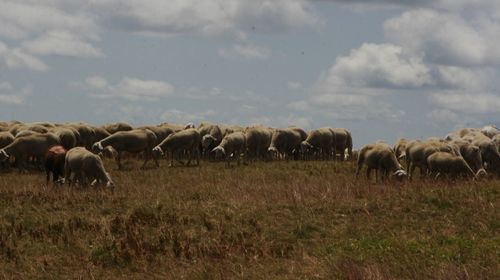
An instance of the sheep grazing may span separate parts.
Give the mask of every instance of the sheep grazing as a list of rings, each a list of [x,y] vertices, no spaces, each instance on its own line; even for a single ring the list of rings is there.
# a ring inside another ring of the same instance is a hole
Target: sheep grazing
[[[70,186],[76,182],[83,186],[87,186],[90,181],[92,185],[98,184],[107,186],[105,187],[113,187],[114,184],[109,175],[105,170],[103,163],[100,157],[82,147],[77,147],[67,151],[65,159],[65,179]]]
[[[325,160],[329,160],[333,154],[335,156],[335,135],[332,129],[326,127],[312,130],[308,133],[308,137],[301,144],[301,151],[303,155],[304,159],[308,159],[313,152],[316,152],[318,158]]]
[[[302,129],[295,127],[290,127],[285,129],[278,129],[274,130],[271,141],[268,151],[274,154],[274,157],[279,157],[279,155],[283,155],[287,160],[291,158],[297,158],[298,154],[300,150],[300,146],[301,142],[307,138],[307,134]]]
[[[144,153],[145,159],[141,168],[144,168],[152,156],[151,152],[157,140],[156,135],[151,131],[147,129],[136,129],[134,130],[117,132],[102,140],[93,144],[92,151],[97,154],[103,152],[105,147],[110,146],[114,148],[117,152],[116,161],[119,169],[122,169],[121,157],[123,152],[136,153]]]
[[[374,168],[376,172],[376,182],[378,182],[379,172],[382,174],[380,176],[382,181],[391,177],[401,180],[407,177],[407,174],[399,163],[391,147],[384,143],[378,143],[374,144],[370,144],[365,146],[360,150],[357,162],[356,177],[358,177],[364,163],[367,167],[367,171],[366,175],[368,180],[370,179],[370,173]]]
[[[63,146],[57,145],[49,149],[45,157],[46,184],[49,184],[50,178],[51,173],[53,178],[53,183],[56,183],[60,177],[64,176],[64,168],[65,162],[66,150]]]
[[[487,170],[493,174],[500,174],[500,154],[497,146],[494,140],[489,138],[486,136],[477,136],[471,139],[471,144],[478,146],[481,152],[481,156],[484,163],[483,164]]]
[[[476,174],[466,162],[462,156],[455,155],[445,152],[436,152],[431,155],[427,158],[428,170],[429,174],[436,174],[436,178],[442,175],[448,175],[456,178],[461,175],[464,176],[474,178],[479,175],[484,173],[484,169],[480,169]]]
[[[335,135],[334,146],[335,146],[333,151],[337,153],[335,155],[336,157],[338,153],[340,159],[343,160],[347,159],[346,152],[347,151],[347,156],[352,157],[352,151],[353,145],[351,133],[346,129],[344,128],[334,128],[332,129]]]
[[[408,143],[408,140],[404,138],[398,138],[395,144],[393,149],[395,153],[397,159],[402,161],[405,159],[406,155],[406,147]]]
[[[198,131],[193,128],[191,128],[184,130],[171,134],[158,145],[152,149],[153,157],[158,167],[159,166],[158,159],[164,155],[166,151],[170,153],[170,167],[174,166],[174,160],[177,155],[177,161],[183,165],[185,164],[180,160],[180,156],[184,151],[188,153],[189,157],[187,164],[188,166],[193,158],[196,157],[197,165],[199,165],[200,159],[200,155],[199,146],[201,142],[201,137]]]
[[[467,141],[461,139],[457,139],[450,142],[450,143],[459,147],[460,153],[460,154],[471,168],[475,173],[481,169],[484,169],[483,164],[482,156],[481,155],[481,151],[479,147]]]
[[[104,158],[112,159],[116,159],[118,152],[111,146],[106,146],[100,154],[99,152],[99,156],[103,157]]]
[[[223,137],[224,137],[223,133],[221,129],[218,125],[210,124],[203,124],[198,128],[198,132],[199,132],[202,139],[201,144],[202,152],[205,157],[208,157],[209,152],[215,147],[219,145],[221,142]]]
[[[267,150],[271,142],[272,136],[272,132],[269,128],[261,126],[250,126],[245,129],[245,134],[247,150],[247,158],[250,160],[254,160],[258,158],[268,159],[268,155]]]
[[[245,152],[246,148],[246,140],[244,132],[234,132],[224,137],[219,145],[211,151],[215,153],[216,159],[219,158],[224,157],[226,162],[226,166],[229,167],[230,165],[230,161],[231,157],[236,157],[238,166],[240,165],[241,154]]]
[[[447,152],[454,155],[460,155],[459,151],[457,146],[448,143],[439,141],[425,141],[416,140],[408,142],[405,152],[406,158],[407,173],[412,180],[414,169],[419,166],[421,176],[426,176],[427,172],[427,158],[431,155],[436,152]]]
[[[22,170],[26,168],[26,163],[29,158],[33,158],[38,160],[41,165],[41,161],[45,156],[48,150],[52,147],[60,144],[58,137],[51,133],[46,134],[36,134],[19,138],[17,138],[10,144],[0,150],[0,160],[3,161],[8,159],[11,157],[15,157],[19,169]]]

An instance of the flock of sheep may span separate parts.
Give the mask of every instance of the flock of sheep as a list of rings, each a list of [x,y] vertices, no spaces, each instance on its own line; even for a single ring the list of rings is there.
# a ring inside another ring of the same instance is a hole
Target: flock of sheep
[[[371,169],[376,169],[378,181],[378,172],[381,171],[381,178],[385,179],[390,175],[400,178],[407,177],[412,178],[415,169],[419,167],[421,176],[431,176],[435,178],[442,176],[451,177],[465,177],[478,178],[490,175],[500,175],[500,132],[496,126],[490,125],[481,128],[463,128],[448,134],[442,139],[433,137],[426,140],[416,140],[398,139],[393,148],[384,143],[378,143],[367,145],[360,150],[357,165],[356,175],[358,175],[363,164],[368,166],[367,175],[369,179]],[[399,161],[406,163],[406,171],[405,171]]]
[[[171,167],[177,162],[188,165],[194,160],[198,166],[201,157],[212,160],[224,160],[229,167],[231,160],[250,162],[258,159],[267,160],[283,159],[288,160],[357,160],[356,176],[358,175],[363,165],[367,166],[368,179],[372,170],[376,170],[376,180],[380,179],[412,177],[415,168],[419,167],[422,176],[464,175],[474,177],[500,173],[500,156],[498,151],[500,142],[500,132],[495,126],[487,126],[481,129],[467,128],[451,133],[444,139],[412,140],[399,139],[394,148],[382,142],[367,145],[358,151],[353,151],[351,134],[347,129],[324,127],[307,132],[298,127],[278,129],[257,125],[246,127],[206,123],[201,123],[197,128],[192,124],[185,125],[163,124],[151,126],[133,127],[126,123],[117,123],[100,126],[94,126],[83,123],[69,123],[61,124],[44,122],[34,123],[12,122],[0,122],[0,160],[3,166],[13,165],[21,170],[26,169],[30,164],[46,171],[48,184],[51,174],[54,182],[62,182],[77,183],[81,185],[92,184],[114,185],[102,162],[102,157],[114,158],[121,170],[123,156],[136,155],[144,160],[143,169],[151,159],[158,168],[159,160],[165,157],[169,159]],[[406,163],[406,172],[400,162]]]

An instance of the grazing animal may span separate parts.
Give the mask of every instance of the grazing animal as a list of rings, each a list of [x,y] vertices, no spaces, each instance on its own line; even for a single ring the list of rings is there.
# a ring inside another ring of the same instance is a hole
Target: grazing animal
[[[174,159],[177,155],[177,159],[183,166],[184,164],[180,159],[180,154],[185,151],[190,155],[187,164],[188,166],[193,158],[196,157],[197,165],[199,165],[200,159],[200,155],[199,146],[201,142],[201,138],[199,132],[193,128],[188,129],[184,130],[171,134],[159,144],[152,149],[153,157],[158,167],[159,166],[158,159],[163,156],[164,156],[165,152],[169,152],[171,161],[170,166],[174,166]]]
[[[278,129],[274,130],[271,141],[268,151],[274,154],[274,157],[278,157],[279,155],[283,155],[287,160],[293,158],[297,156],[300,150],[300,144],[307,138],[307,134],[302,129],[295,127],[290,127],[285,129]]]
[[[436,152],[447,152],[454,155],[459,155],[458,147],[455,147],[448,143],[439,141],[425,141],[416,140],[408,142],[405,152],[406,156],[406,162],[407,172],[410,179],[412,179],[415,168],[419,167],[421,176],[427,176],[427,158],[431,155]]]
[[[336,154],[335,147],[335,134],[331,128],[324,127],[326,128],[322,128],[311,130],[308,134],[306,140],[302,141],[301,146],[301,151],[304,157],[304,159],[308,159],[310,155],[315,151],[319,158],[325,160],[329,160],[332,156]]]
[[[270,145],[272,137],[272,132],[269,128],[262,126],[250,126],[245,129],[245,134],[247,150],[247,158],[250,160],[254,160],[260,158],[267,160],[268,156],[267,150]]]
[[[461,139],[457,139],[450,142],[450,143],[455,145],[458,146],[459,150],[460,150],[460,154],[471,168],[475,173],[481,169],[484,169],[482,157],[480,148],[477,146],[467,141]]]
[[[203,155],[207,158],[208,154],[212,149],[220,144],[224,135],[221,129],[218,125],[212,124],[203,124],[203,126],[199,127],[198,130],[199,133],[202,138],[201,145]]]
[[[241,154],[245,152],[246,148],[246,140],[244,132],[234,132],[224,137],[219,145],[212,150],[215,154],[216,158],[224,157],[226,162],[226,166],[229,167],[230,163],[231,156],[236,157],[238,166],[240,165],[240,160]]]
[[[378,143],[374,144],[370,144],[365,146],[360,150],[357,162],[356,175],[357,178],[362,168],[363,164],[367,166],[367,171],[366,173],[367,179],[370,179],[370,174],[373,169],[375,169],[376,175],[376,182],[378,182],[379,172],[382,181],[391,177],[397,178],[401,180],[407,177],[407,174],[399,163],[391,147],[384,143]]]
[[[156,135],[151,131],[147,129],[134,129],[136,130],[124,131],[120,131],[113,134],[100,141],[93,144],[92,151],[97,154],[103,152],[105,147],[110,146],[114,148],[117,152],[116,161],[119,169],[122,169],[121,157],[123,152],[127,152],[136,154],[139,153],[144,153],[145,159],[140,169],[144,168],[152,156],[151,152],[157,140]]]
[[[82,147],[76,147],[66,152],[65,163],[65,179],[70,186],[77,181],[81,185],[86,186],[90,182],[93,184],[105,185],[107,187],[112,187],[115,185],[106,171],[100,157]]]
[[[398,138],[396,142],[393,149],[397,158],[402,161],[405,159],[406,155],[406,147],[408,143],[408,140],[404,138]]]
[[[47,153],[45,157],[46,184],[49,184],[50,178],[51,173],[53,178],[53,183],[56,183],[60,177],[64,176],[64,172],[65,172],[64,168],[65,162],[66,150],[62,145],[58,145],[50,148]]]
[[[340,158],[340,160],[345,160],[346,158],[345,152],[347,151],[347,155],[352,158],[352,151],[353,145],[351,133],[346,129],[344,128],[334,128],[332,129],[335,135],[334,144],[334,155],[339,154]]]
[[[429,174],[436,174],[436,178],[441,175],[449,175],[455,177],[462,175],[473,178],[477,176],[467,163],[462,156],[455,155],[445,152],[435,152],[427,158],[427,163],[429,170],[428,169]],[[484,170],[479,170],[477,174],[484,172]]]
[[[15,139],[12,143],[1,149],[0,150],[0,160],[4,161],[11,157],[15,157],[19,169],[22,170],[26,168],[26,164],[28,159],[32,158],[37,159],[40,164],[42,159],[44,158],[48,150],[52,147],[60,144],[58,137],[51,133],[47,133],[45,134],[36,134]]]

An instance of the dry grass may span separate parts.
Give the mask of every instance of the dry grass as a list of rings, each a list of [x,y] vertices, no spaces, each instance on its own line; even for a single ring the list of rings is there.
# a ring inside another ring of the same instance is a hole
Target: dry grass
[[[421,182],[385,185],[370,183],[363,179],[354,181],[352,163],[313,162],[286,162],[258,163],[227,169],[220,163],[202,163],[201,167],[167,168],[165,162],[160,169],[138,170],[139,162],[128,162],[128,171],[116,171],[114,163],[106,162],[117,187],[113,193],[108,190],[55,188],[44,186],[44,174],[19,174],[15,171],[0,175],[0,278],[13,279],[41,278],[52,279],[154,278],[191,279],[500,279],[500,215],[498,209],[500,201],[500,180],[476,182]]]

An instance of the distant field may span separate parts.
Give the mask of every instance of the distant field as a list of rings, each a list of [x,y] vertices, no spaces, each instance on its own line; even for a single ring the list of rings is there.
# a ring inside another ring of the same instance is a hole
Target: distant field
[[[500,180],[451,182],[416,181],[412,183],[382,185],[354,179],[354,164],[326,162],[260,162],[228,169],[221,163],[202,163],[201,167],[184,167],[168,168],[163,160],[161,169],[139,170],[140,162],[130,161],[125,171],[117,171],[115,162],[105,162],[116,185],[116,191],[44,186],[44,174],[20,174],[16,171],[0,174],[0,278],[91,279],[155,278],[186,279],[379,279],[500,279]]]

